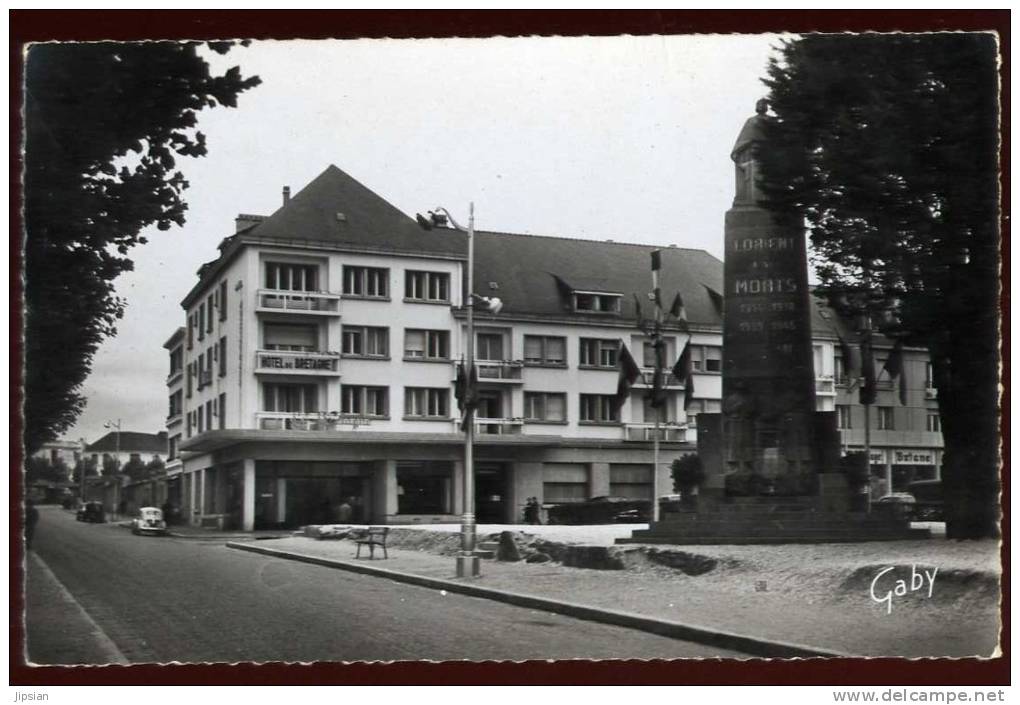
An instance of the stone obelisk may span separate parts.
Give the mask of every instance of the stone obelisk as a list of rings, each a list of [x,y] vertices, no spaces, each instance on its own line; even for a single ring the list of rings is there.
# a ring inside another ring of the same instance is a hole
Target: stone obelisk
[[[804,226],[797,220],[783,220],[763,207],[758,181],[758,158],[763,142],[767,103],[760,100],[755,115],[746,122],[731,153],[736,173],[736,192],[732,208],[726,213],[725,220],[722,435],[723,470],[726,474],[747,473],[770,478],[761,486],[782,487],[785,494],[811,493],[811,475],[819,469],[815,438],[815,390]]]

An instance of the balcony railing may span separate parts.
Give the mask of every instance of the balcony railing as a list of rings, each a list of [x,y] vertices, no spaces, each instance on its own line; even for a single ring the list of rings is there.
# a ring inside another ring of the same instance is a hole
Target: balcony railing
[[[178,369],[171,372],[168,376],[166,380],[166,385],[171,386],[176,384],[182,381],[184,373],[184,369]]]
[[[654,441],[656,431],[654,423],[634,423],[625,425],[624,429],[626,441]],[[659,426],[659,437],[660,441],[679,442],[686,442],[688,428],[673,424],[666,423]]]
[[[171,411],[166,419],[166,426],[170,426],[179,423],[183,420],[183,413],[180,411]]]
[[[648,368],[642,368],[641,375],[635,382],[635,387],[650,387],[654,386],[654,369]],[[671,371],[664,370],[663,378],[665,388],[684,389],[684,381],[675,376]]]
[[[340,352],[319,352],[258,350],[255,355],[255,372],[263,374],[277,374],[323,376],[336,376],[340,374],[339,368]]]
[[[522,383],[522,370],[524,365],[523,361],[496,361],[476,360],[476,364],[478,372],[478,377],[480,382],[499,382]]]
[[[832,376],[824,375],[819,375],[815,381],[816,393],[830,395],[835,395],[835,381]]]
[[[524,422],[522,418],[475,418],[475,430],[477,435],[518,435],[522,433]],[[454,421],[454,426],[457,431],[461,430],[461,423],[459,419]]]
[[[256,412],[256,427],[261,430],[325,431],[346,430],[353,430],[360,426],[367,426],[372,423],[373,417],[355,414],[342,414],[338,412]]]
[[[339,315],[340,294],[326,292],[290,291],[258,289],[257,312],[282,312],[305,313],[321,315]]]
[[[200,370],[198,377],[198,388],[200,389],[204,387],[212,384],[213,376],[213,372],[210,368],[206,370]]]

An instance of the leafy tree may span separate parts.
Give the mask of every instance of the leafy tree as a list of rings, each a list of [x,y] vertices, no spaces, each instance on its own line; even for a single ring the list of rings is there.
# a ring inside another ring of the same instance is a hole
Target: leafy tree
[[[25,442],[28,454],[72,425],[86,404],[81,389],[100,341],[114,334],[126,303],[114,293],[113,279],[134,266],[127,255],[131,247],[146,242],[139,232],[154,224],[162,231],[184,223],[186,179],[176,168],[176,156],[205,156],[205,135],[195,130],[198,110],[219,105],[235,107],[238,94],[260,83],[257,77],[243,78],[237,66],[215,77],[194,42],[120,43],[36,44],[28,50],[25,68],[25,361]],[[231,41],[207,44],[221,55],[231,49]]]
[[[697,454],[688,454],[675,459],[671,465],[671,475],[675,492],[687,493],[693,488],[699,486],[704,482],[705,476],[703,465],[700,458]]]
[[[83,467],[87,477],[93,477],[98,476],[97,463],[93,458],[89,457],[83,459],[79,459],[76,463],[72,475],[72,481],[76,484],[80,484]]]
[[[164,473],[165,469],[165,462],[156,454],[145,466],[145,474],[149,477],[155,477]]]
[[[945,443],[944,481],[950,538],[994,536],[998,529],[998,290],[999,284],[997,55],[994,35],[993,34],[811,35],[784,43],[768,68],[769,103],[776,117],[765,120],[765,142],[760,154],[763,192],[778,217],[804,218],[809,228],[821,293],[841,312],[905,344],[926,346],[930,351]]]
[[[121,473],[126,475],[133,480],[143,479],[147,473],[147,465],[142,461],[140,457],[136,455],[132,455],[122,468]]]
[[[57,458],[56,463],[51,463],[48,459],[37,457],[28,457],[25,463],[25,476],[26,484],[30,484],[37,481],[48,481],[59,482],[68,480],[68,468],[66,462],[61,458]]]
[[[102,471],[104,476],[112,476],[121,473],[121,464],[119,458],[115,455],[104,453],[102,459]]]

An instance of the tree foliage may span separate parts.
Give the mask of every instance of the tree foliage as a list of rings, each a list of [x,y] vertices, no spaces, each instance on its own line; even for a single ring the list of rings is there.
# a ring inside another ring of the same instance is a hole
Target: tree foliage
[[[81,390],[98,346],[105,337],[114,335],[126,303],[114,293],[113,279],[133,266],[127,255],[131,248],[146,241],[140,231],[154,224],[160,231],[184,223],[186,207],[182,194],[189,184],[177,167],[177,158],[206,155],[205,136],[196,130],[198,111],[210,106],[236,106],[238,94],[260,83],[257,77],[244,78],[237,66],[216,77],[194,43],[85,43],[41,44],[30,47],[25,64],[25,395],[25,442],[28,454],[72,425],[86,405]],[[220,42],[207,45],[220,54],[227,52],[233,43]]]
[[[997,399],[999,259],[997,49],[993,34],[959,33],[914,35],[811,35],[784,43],[768,70],[769,101],[775,117],[765,121],[766,140],[760,155],[763,191],[775,212],[807,220],[821,292],[840,312],[871,321],[885,335],[930,349],[945,444],[944,471],[951,537],[980,537],[997,531],[998,451]]]

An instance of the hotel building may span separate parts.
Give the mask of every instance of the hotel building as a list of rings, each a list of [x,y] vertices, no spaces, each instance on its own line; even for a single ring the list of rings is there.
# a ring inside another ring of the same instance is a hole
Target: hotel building
[[[200,267],[197,283],[182,301],[186,322],[164,345],[170,356],[168,489],[190,523],[246,530],[332,522],[342,501],[352,504],[356,523],[456,522],[462,510],[463,435],[454,390],[457,363],[464,356],[466,237],[455,229],[422,230],[415,221],[333,165],[281,206],[271,216],[238,215],[235,233],[221,241],[217,258]],[[476,311],[475,326],[479,389],[475,462],[476,512],[479,523],[519,523],[528,497],[547,503],[576,501],[599,495],[651,498],[655,471],[660,495],[673,492],[668,468],[675,457],[696,451],[696,414],[720,411],[721,381],[722,263],[704,251],[662,246],[662,288],[666,298],[681,293],[689,326],[667,325],[667,358],[671,366],[690,335],[693,355],[694,399],[685,412],[683,382],[668,379],[659,468],[652,468],[654,417],[646,400],[653,350],[637,326],[636,300],[651,315],[649,259],[653,246],[476,231],[474,279],[476,294],[499,297],[505,305],[497,316]],[[894,390],[882,390],[873,415],[873,462],[908,468],[900,480],[935,476],[941,445],[933,396],[921,386],[927,353],[910,349],[905,363],[911,387],[907,406],[899,406]],[[838,360],[839,322],[825,309],[816,308],[814,322],[818,409],[838,412],[845,450],[863,449],[863,410],[847,392]],[[621,340],[646,371],[619,410],[614,403]]]

